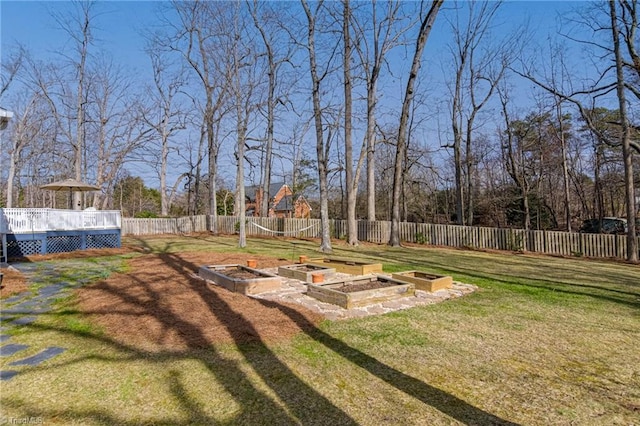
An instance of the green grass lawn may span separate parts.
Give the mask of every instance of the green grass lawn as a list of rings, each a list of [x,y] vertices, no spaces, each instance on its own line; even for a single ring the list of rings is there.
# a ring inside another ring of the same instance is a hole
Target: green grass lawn
[[[73,296],[59,301],[55,311],[12,333],[12,342],[41,347],[54,345],[67,348],[67,352],[37,367],[21,368],[21,374],[0,384],[1,419],[41,417],[45,424],[162,425],[227,424],[382,425],[513,424],[536,425],[640,425],[640,266],[621,263],[433,248],[393,248],[368,244],[353,248],[336,242],[333,256],[382,262],[386,272],[417,269],[452,275],[455,280],[478,285],[479,291],[464,297],[434,305],[359,319],[323,323],[289,341],[274,344],[218,345],[205,349],[151,353],[116,341],[74,310]],[[238,249],[235,239],[223,236],[125,238],[124,243],[141,247],[147,252],[171,252],[198,251],[251,253],[295,260],[300,254],[318,257],[317,242],[274,239],[250,239],[246,249]],[[81,277],[90,285],[112,271],[126,271],[126,256],[53,262],[65,270],[69,280]],[[1,357],[0,369],[7,370],[11,358]],[[297,313],[284,307],[284,311],[302,323]]]

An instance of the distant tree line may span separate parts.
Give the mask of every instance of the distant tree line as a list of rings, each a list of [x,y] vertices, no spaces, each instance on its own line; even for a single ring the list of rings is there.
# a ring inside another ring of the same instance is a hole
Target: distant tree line
[[[400,243],[393,224],[409,221],[543,229],[577,230],[583,220],[611,216],[632,218],[638,214],[640,154],[640,67],[637,1],[625,0],[580,4],[545,46],[535,42],[535,33],[522,23],[505,23],[505,8],[502,2],[398,2],[260,2],[253,0],[242,2],[159,2],[157,8],[158,21],[145,32],[148,69],[136,76],[111,57],[100,40],[101,3],[79,1],[67,6],[74,10],[51,14],[58,28],[66,33],[69,43],[57,58],[38,58],[21,45],[3,51],[1,105],[16,114],[1,137],[0,207],[60,206],[59,195],[37,189],[42,184],[69,177],[87,181],[103,188],[89,197],[88,204],[101,209],[121,209],[126,216],[217,214],[244,215],[244,187],[256,183],[266,190],[273,181],[284,181],[313,203],[313,213],[323,220],[321,250],[330,251],[328,218],[346,219],[349,224],[348,243],[357,244],[356,219],[392,220],[391,245]],[[135,171],[137,164],[156,173],[158,187],[149,189]],[[637,260],[634,221],[629,221],[630,260]],[[438,53],[428,40],[436,34],[447,43]],[[246,244],[242,224],[238,244]],[[269,209],[264,200],[261,216]]]

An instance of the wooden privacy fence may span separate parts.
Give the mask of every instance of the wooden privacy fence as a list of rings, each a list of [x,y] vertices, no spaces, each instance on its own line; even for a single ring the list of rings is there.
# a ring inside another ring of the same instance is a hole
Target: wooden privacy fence
[[[401,222],[399,228],[401,241],[407,242],[442,246],[515,251],[526,251],[546,254],[572,256],[583,256],[601,258],[627,258],[626,235],[591,234],[554,231],[527,231],[520,229],[511,229]],[[220,234],[235,234],[239,227],[239,218],[229,216],[218,216],[214,227],[213,216],[193,216],[178,218],[144,219],[122,218],[122,235],[185,234],[216,230]],[[294,219],[247,217],[246,222],[246,231],[248,236],[281,236],[299,238],[312,238],[321,236],[320,219]],[[358,221],[358,240],[375,243],[388,243],[390,235],[391,221]],[[347,220],[330,220],[331,238],[345,239],[347,233]]]
[[[132,235],[136,236],[141,235],[174,234],[186,234],[193,233],[208,231],[209,217],[202,215],[200,216],[195,216],[175,218],[122,218],[121,231],[123,235]]]

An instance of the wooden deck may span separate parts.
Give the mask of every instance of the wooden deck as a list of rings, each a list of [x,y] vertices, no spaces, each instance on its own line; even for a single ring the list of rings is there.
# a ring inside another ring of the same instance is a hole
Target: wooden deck
[[[16,208],[0,209],[0,233],[2,245],[2,257],[0,263],[7,262],[9,258],[28,255],[66,252],[93,248],[120,247],[121,241],[121,217],[119,211],[108,211],[88,210],[78,211],[72,210],[28,208],[24,209]]]

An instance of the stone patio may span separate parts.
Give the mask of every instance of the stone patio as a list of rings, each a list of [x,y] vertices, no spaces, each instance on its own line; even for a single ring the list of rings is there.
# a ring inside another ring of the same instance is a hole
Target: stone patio
[[[477,290],[477,286],[453,281],[452,288],[439,290],[433,293],[417,290],[413,296],[351,309],[345,309],[336,305],[322,302],[305,294],[307,287],[304,282],[290,278],[283,278],[281,289],[250,296],[255,298],[279,302],[288,302],[302,305],[311,310],[321,314],[329,320],[336,320],[377,315],[418,306],[430,305],[466,295]],[[337,273],[334,278],[339,279],[350,278],[351,274]],[[277,268],[264,268],[265,272],[277,274]],[[384,275],[391,277],[391,274],[379,274]]]

